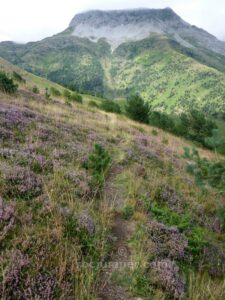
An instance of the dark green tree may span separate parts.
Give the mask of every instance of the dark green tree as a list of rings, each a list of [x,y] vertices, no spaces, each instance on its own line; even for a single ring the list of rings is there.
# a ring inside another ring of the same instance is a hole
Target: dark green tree
[[[0,72],[0,91],[2,91],[4,93],[12,94],[16,92],[18,88],[18,85],[14,83],[13,79],[9,78],[6,74],[5,72]]]
[[[215,150],[220,153],[223,154],[225,154],[225,136],[222,136],[219,131],[218,129],[214,129],[211,137],[205,139],[205,142],[208,147]]]
[[[180,123],[178,127],[178,134],[179,134],[186,137],[187,138],[197,142],[205,146],[206,146],[205,140],[207,137],[211,137],[213,134],[213,130],[218,128],[215,122],[208,118],[202,113],[196,110],[191,110],[190,112],[181,114]]]
[[[134,120],[143,123],[149,123],[149,118],[150,108],[149,104],[144,101],[142,97],[137,94],[133,95],[132,95],[127,99],[127,103],[125,108],[126,110],[127,115]]]
[[[217,189],[223,194],[225,194],[225,160],[209,160],[205,158],[201,158],[198,151],[194,149],[193,148],[191,152],[189,148],[184,148],[184,158],[188,159],[189,161],[188,165],[187,166],[187,171],[192,174],[195,178],[196,183],[201,186],[206,186],[208,185],[213,187]]]
[[[32,91],[33,93],[38,94],[40,93],[40,91],[38,87],[37,86],[33,86]]]
[[[110,100],[103,100],[103,101],[100,106],[101,109],[107,112],[111,112],[120,114],[121,112],[121,110],[119,104],[114,101]]]
[[[80,94],[76,92],[72,92],[69,97],[69,99],[72,103],[74,101],[79,103],[83,103],[83,99],[81,95]]]
[[[168,131],[173,132],[175,131],[175,124],[174,122],[167,114],[156,111],[154,111],[150,114],[149,123],[152,125]]]
[[[93,177],[94,182],[98,187],[102,187],[104,183],[104,178],[105,172],[107,168],[111,161],[111,158],[108,152],[99,144],[95,144],[93,149],[88,158],[83,164],[83,167],[90,171]]]

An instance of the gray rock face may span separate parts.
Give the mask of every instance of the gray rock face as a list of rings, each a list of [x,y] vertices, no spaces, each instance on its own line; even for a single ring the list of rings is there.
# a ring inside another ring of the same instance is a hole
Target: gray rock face
[[[203,30],[189,24],[183,20],[170,8],[166,8],[164,9],[146,9],[124,10],[102,11],[96,10],[83,13],[76,15],[72,20],[69,27],[73,29],[73,35],[80,37],[87,38],[95,42],[102,38],[106,39],[113,49],[117,48],[120,44],[131,41],[137,41],[146,38],[154,33],[170,35],[169,36],[174,38],[177,42],[183,46],[191,48],[196,47],[201,47],[206,48],[218,53],[225,55],[225,43],[218,40],[212,35]]]

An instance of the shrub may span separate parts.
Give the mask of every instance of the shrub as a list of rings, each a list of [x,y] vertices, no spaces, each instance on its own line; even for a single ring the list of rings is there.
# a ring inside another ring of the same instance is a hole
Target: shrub
[[[19,73],[18,73],[14,71],[13,74],[13,78],[17,81],[21,83],[24,83],[25,85],[26,81]]]
[[[51,87],[50,90],[51,94],[54,96],[61,96],[61,92],[57,89],[55,87]]]
[[[152,133],[154,136],[158,136],[158,131],[154,129],[153,128]]]
[[[126,220],[128,220],[133,216],[134,212],[134,207],[133,207],[129,205],[128,205],[126,206],[125,206],[122,212],[123,218]]]
[[[199,226],[194,226],[196,227],[193,227],[192,231],[187,233],[188,243],[188,249],[191,254],[192,254],[194,259],[198,259],[201,254],[202,256],[204,247],[207,245],[207,242],[205,238],[205,233],[203,229]]]
[[[220,204],[217,208],[217,209],[216,213],[218,218],[220,221],[221,225],[221,229],[224,231],[225,231],[225,206],[224,204]]]
[[[83,99],[81,95],[76,92],[72,92],[74,93],[71,93],[68,99],[73,102],[74,101],[79,103],[83,103]]]
[[[105,100],[101,103],[100,108],[103,110],[107,112],[111,112],[120,114],[121,112],[121,110],[119,104],[111,100]]]
[[[130,290],[131,293],[136,296],[142,297],[145,299],[153,299],[153,289],[151,283],[150,277],[146,270],[143,270],[139,264],[134,268],[130,269],[129,272],[125,269],[122,271],[118,272],[114,272],[113,275],[112,280],[120,286],[126,288],[126,290]],[[137,298],[137,297],[134,299],[143,299],[141,298]]]
[[[104,182],[104,175],[106,170],[108,166],[111,161],[111,158],[107,151],[100,145],[95,143],[94,148],[88,158],[84,163],[83,165],[86,169],[90,170],[94,180],[94,183],[98,185],[100,187],[102,187]]]
[[[1,228],[0,237],[0,244],[8,234],[14,227],[15,223],[15,214],[14,207],[5,202],[4,203],[1,197],[0,198],[0,230]]]
[[[48,100],[52,99],[51,98],[51,94],[50,96],[47,86],[45,89],[45,98]]]
[[[168,259],[162,259],[164,260],[153,261],[150,265],[150,272],[153,283],[154,283],[158,286],[164,289],[168,295],[174,299],[180,299],[184,297],[184,294],[185,284],[179,274],[179,268],[174,261],[172,261]]]
[[[65,102],[66,105],[70,107],[72,107],[72,102],[71,104],[70,100],[66,99]]]
[[[137,121],[144,123],[148,123],[149,121],[149,117],[150,109],[149,104],[144,101],[138,94],[130,96],[127,100],[127,103],[125,107],[127,115],[134,120]]]
[[[32,91],[33,93],[38,94],[40,93],[40,91],[38,87],[37,86],[33,86]]]
[[[211,161],[205,158],[201,159],[197,150],[196,149],[192,149],[192,153],[189,148],[184,148],[184,158],[187,158],[192,160],[191,164],[190,161],[187,166],[187,171],[193,175],[194,175],[196,183],[201,186],[208,185],[218,189],[219,190],[223,193],[225,193],[225,160],[223,160]]]
[[[70,91],[65,89],[63,92],[63,95],[66,100],[69,100],[71,96],[71,92]]]
[[[9,78],[4,72],[0,72],[0,91],[4,92],[5,93],[12,94],[16,92],[18,88],[18,85],[15,84],[13,80],[14,79]]]
[[[171,259],[176,259],[183,260],[186,258],[186,254],[188,247],[188,243],[187,239],[184,234],[179,232],[178,228],[174,226],[169,227],[161,223],[154,220],[149,222],[148,227],[148,234],[151,240],[154,244],[155,251],[155,255],[158,257],[168,257]]]
[[[80,248],[87,261],[89,260],[93,262],[98,261],[99,257],[99,253],[96,243],[97,245],[97,240],[95,236],[94,231],[91,232],[91,234],[89,233],[87,227],[86,229],[87,224],[85,222],[84,227],[80,222],[79,217],[73,215],[66,218],[65,217],[64,228],[64,235],[68,240],[74,239],[78,240],[80,245]]]
[[[190,228],[191,220],[189,215],[185,214],[181,216],[176,212],[173,211],[166,206],[164,205],[160,205],[156,202],[145,201],[145,209],[149,212],[151,212],[153,216],[157,218],[157,220],[158,220],[166,224],[171,226],[175,226],[182,231]]]
[[[132,272],[131,285],[131,291],[136,294],[143,297],[146,297],[146,299],[151,299],[153,296],[153,292],[152,290],[150,278],[149,278],[147,273],[142,270],[140,269],[142,268],[137,268]],[[135,298],[138,299],[142,299],[140,298]]]
[[[99,107],[98,104],[94,101],[92,100],[88,102],[88,106],[93,107],[99,108],[97,107]]]
[[[19,167],[15,167],[14,169],[8,170],[6,174],[5,175],[5,189],[4,189],[6,196],[24,199],[30,199],[34,197],[39,196],[42,192],[42,183],[39,177],[36,176],[33,172],[28,169],[23,168]]]
[[[149,121],[150,125],[155,126],[168,131],[173,132],[174,132],[175,128],[175,126],[174,122],[167,114],[156,111],[153,111],[150,115]]]
[[[145,202],[145,208],[158,220],[169,226],[176,226],[184,235],[188,239],[188,244],[187,251],[193,256],[194,260],[198,260],[200,256],[204,247],[207,243],[205,237],[205,233],[203,228],[197,225],[193,224],[193,223],[188,213],[181,215],[169,209],[168,207],[159,205],[155,202]]]

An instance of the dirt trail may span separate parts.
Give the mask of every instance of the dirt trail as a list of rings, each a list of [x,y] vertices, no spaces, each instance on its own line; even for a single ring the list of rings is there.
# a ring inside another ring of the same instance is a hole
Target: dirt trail
[[[134,230],[134,225],[132,221],[128,221],[123,218],[119,212],[115,213],[112,227],[113,247],[110,258],[106,266],[108,266],[104,272],[101,286],[99,294],[97,300],[135,300],[127,291],[113,283],[111,279],[113,272],[122,270],[124,268],[129,267],[132,262],[132,254],[128,244],[130,238]],[[113,208],[117,210],[121,208],[125,204],[125,200],[119,192],[115,187],[113,183],[113,179],[122,172],[122,167],[117,165],[112,171],[110,178],[107,179],[107,183],[105,189],[105,196],[108,202],[109,200],[112,205],[112,209]]]

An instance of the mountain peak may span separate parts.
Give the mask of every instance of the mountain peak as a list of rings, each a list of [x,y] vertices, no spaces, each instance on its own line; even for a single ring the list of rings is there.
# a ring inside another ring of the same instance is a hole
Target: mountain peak
[[[91,41],[96,42],[100,39],[105,39],[111,46],[113,50],[123,43],[142,40],[151,36],[151,34],[160,34],[165,35],[179,43],[182,46],[188,48],[205,48],[217,53],[224,55],[225,51],[225,43],[217,40],[214,36],[203,30],[189,24],[176,14],[169,6],[163,9],[155,9],[143,8],[123,10],[92,10],[75,15],[75,16],[70,23],[69,27],[72,31],[72,35],[82,38],[87,38]]]
[[[86,23],[88,19],[88,21],[93,23],[93,25],[98,25],[106,21],[111,24],[117,22],[125,24],[125,23],[132,22],[145,21],[157,18],[172,19],[170,18],[179,17],[175,13],[171,8],[168,7],[164,9],[157,9],[139,8],[135,9],[113,10],[91,10],[75,15],[75,16],[70,23],[69,27],[75,27],[81,23]]]
[[[183,26],[185,22],[170,8],[161,9],[157,9],[137,8],[139,9],[119,10],[110,10],[106,11],[98,10],[93,10],[78,14],[72,20],[69,27],[73,29],[73,33],[75,36],[87,38],[93,41],[97,41],[101,38],[107,39],[106,40],[114,49],[124,42],[141,40],[147,37],[152,33],[165,33],[168,27],[174,27]]]

